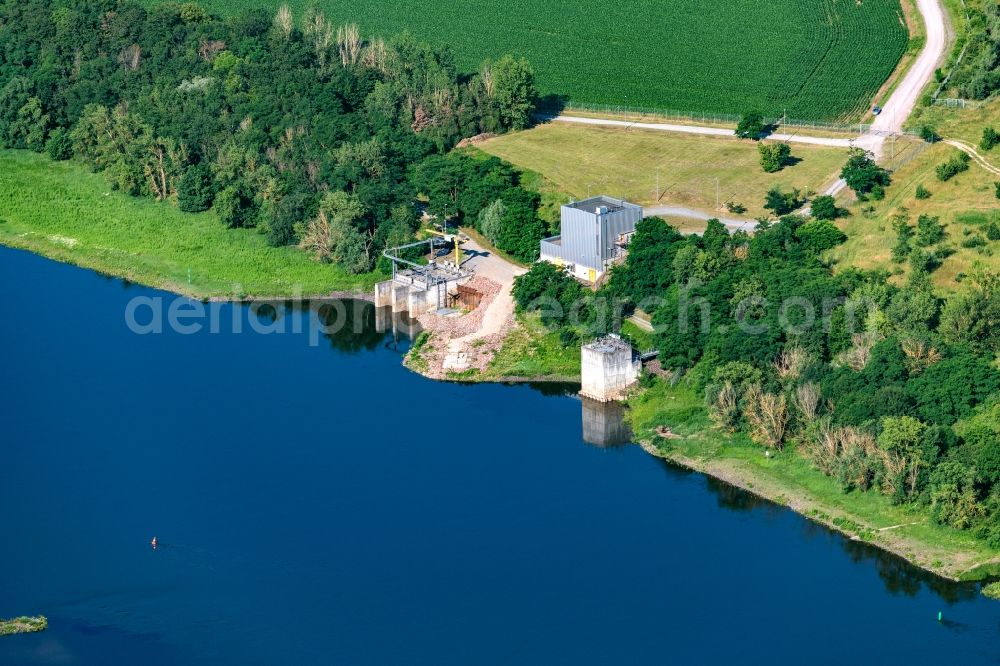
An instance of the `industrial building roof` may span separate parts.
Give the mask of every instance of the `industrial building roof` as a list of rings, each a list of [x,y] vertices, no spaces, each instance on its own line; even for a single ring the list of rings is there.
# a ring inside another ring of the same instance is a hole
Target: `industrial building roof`
[[[566,206],[568,207],[592,213],[599,207],[606,207],[610,213],[629,207],[638,207],[634,204],[631,204],[622,200],[602,195],[575,202],[571,202]]]

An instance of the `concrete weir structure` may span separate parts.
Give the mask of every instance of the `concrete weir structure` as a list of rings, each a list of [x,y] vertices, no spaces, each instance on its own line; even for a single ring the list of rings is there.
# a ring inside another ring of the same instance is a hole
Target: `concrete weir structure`
[[[436,237],[397,248],[389,248],[382,254],[393,262],[393,278],[375,285],[375,308],[391,307],[392,313],[405,313],[414,318],[426,313],[447,307],[449,291],[454,291],[457,286],[470,278],[471,274],[454,263],[433,261],[426,264],[419,264],[401,257],[400,252],[413,248],[421,248],[426,245],[432,254],[445,242]]]
[[[437,310],[446,306],[448,291],[454,291],[458,284],[466,280],[468,276],[457,277],[452,280],[442,280],[433,284],[422,281],[411,281],[405,276],[400,275],[391,280],[376,284],[375,289],[375,304],[377,308],[390,307],[393,313],[405,313],[412,317],[417,317],[429,311]]]
[[[604,403],[623,399],[627,389],[637,382],[641,373],[642,362],[640,356],[629,343],[617,335],[610,334],[582,347],[581,370],[581,396]]]

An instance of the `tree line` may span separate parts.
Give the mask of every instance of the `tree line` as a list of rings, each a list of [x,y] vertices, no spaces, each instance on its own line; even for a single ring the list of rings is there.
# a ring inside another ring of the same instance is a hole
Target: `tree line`
[[[519,257],[533,258],[521,235],[542,235],[537,196],[521,188],[518,175],[507,165],[462,154],[445,157],[462,138],[523,128],[530,124],[536,98],[532,68],[525,60],[507,55],[471,74],[459,70],[448,47],[430,46],[405,33],[387,39],[363,37],[354,25],[335,25],[313,8],[296,17],[286,6],[272,14],[256,8],[227,18],[214,17],[195,3],[167,3],[148,8],[132,2],[85,0],[76,3],[0,0],[0,145],[46,153],[55,160],[75,159],[106,175],[113,188],[129,194],[173,202],[186,212],[213,210],[227,227],[257,229],[272,246],[298,245],[321,261],[334,261],[353,273],[373,270],[384,247],[407,243],[418,229],[423,195],[429,193],[431,209],[449,217],[473,214],[469,223],[479,224],[479,208],[492,207],[485,221],[490,237]],[[456,169],[463,175],[456,187],[474,189],[491,198],[480,206],[448,209],[438,206],[438,192],[446,187],[434,179],[453,177]],[[490,181],[490,187],[479,188],[479,177]]]

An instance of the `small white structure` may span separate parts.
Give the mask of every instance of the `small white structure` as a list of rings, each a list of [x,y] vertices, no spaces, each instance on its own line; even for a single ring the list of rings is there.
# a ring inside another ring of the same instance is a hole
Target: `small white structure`
[[[581,396],[600,402],[609,402],[622,399],[627,389],[638,381],[641,371],[641,360],[639,355],[630,344],[617,335],[610,334],[582,347],[581,386]]]

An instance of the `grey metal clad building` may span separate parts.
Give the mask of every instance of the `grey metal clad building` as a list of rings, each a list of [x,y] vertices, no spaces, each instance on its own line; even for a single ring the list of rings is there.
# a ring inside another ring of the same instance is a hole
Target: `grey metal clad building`
[[[540,251],[541,260],[567,267],[580,279],[595,282],[614,263],[624,257],[626,245],[643,215],[642,207],[622,200],[604,196],[600,196],[564,205],[561,209],[561,235],[542,240]]]

